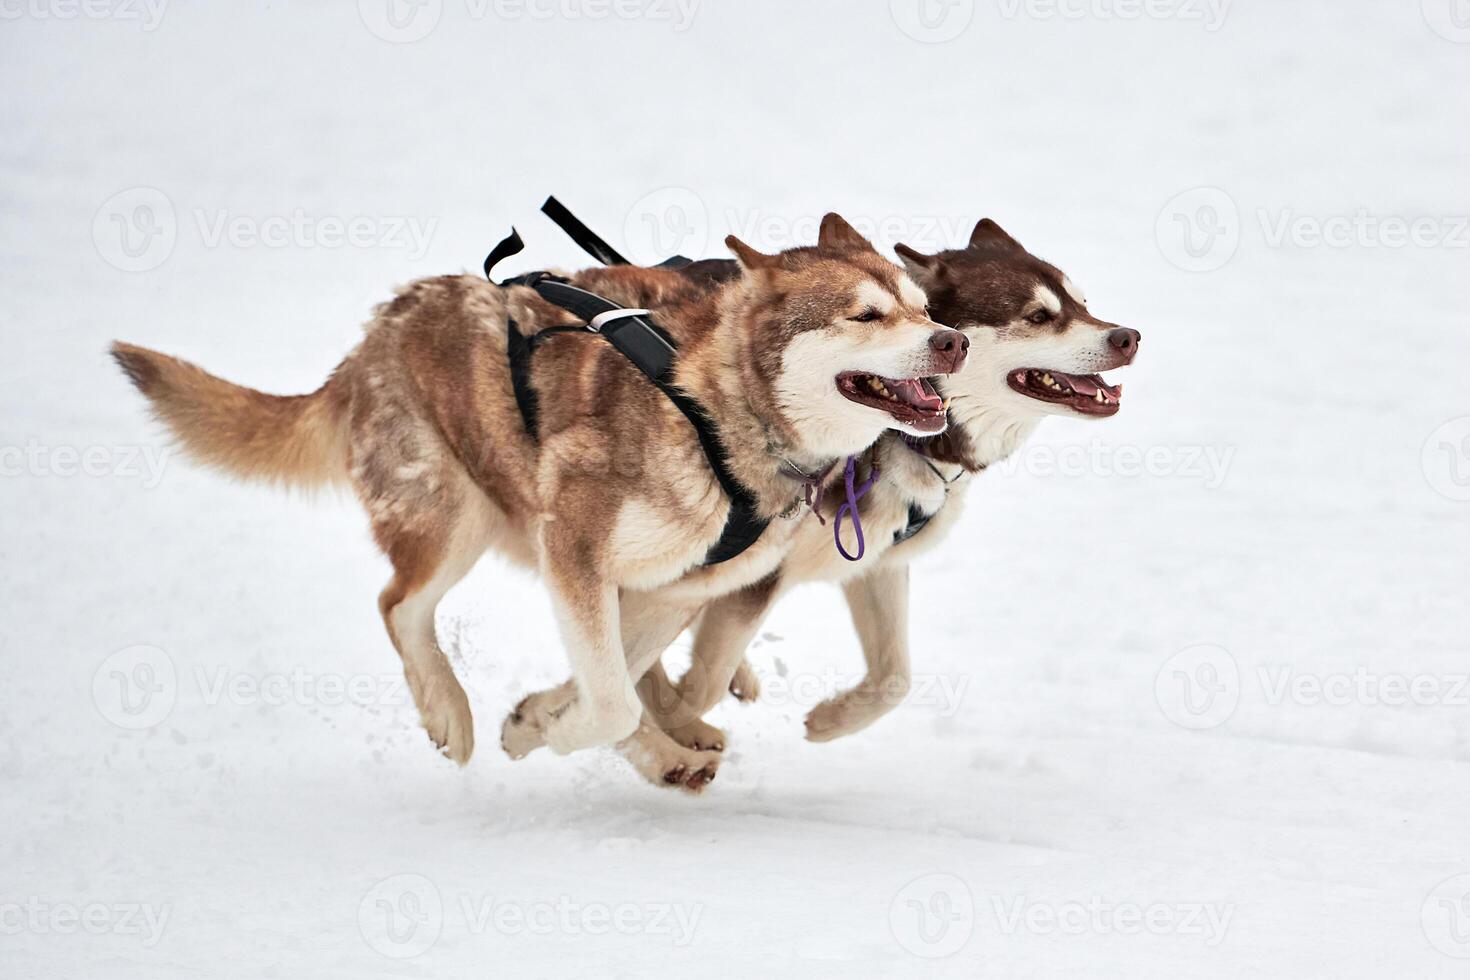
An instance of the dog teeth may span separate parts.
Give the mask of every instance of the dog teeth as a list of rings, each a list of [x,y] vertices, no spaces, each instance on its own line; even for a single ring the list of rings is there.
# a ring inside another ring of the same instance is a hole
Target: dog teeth
[[[1103,392],[1099,390],[1095,393],[1094,400],[1098,403],[1105,403],[1106,399]]]
[[[942,407],[945,412],[949,412],[952,399],[953,398],[947,397],[942,400]]]

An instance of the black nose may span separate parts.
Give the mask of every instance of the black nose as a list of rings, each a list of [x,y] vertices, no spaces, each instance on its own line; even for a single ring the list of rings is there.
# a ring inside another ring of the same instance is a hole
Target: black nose
[[[1110,345],[1131,358],[1136,354],[1142,335],[1136,330],[1125,328],[1119,328],[1111,331],[1107,337]]]

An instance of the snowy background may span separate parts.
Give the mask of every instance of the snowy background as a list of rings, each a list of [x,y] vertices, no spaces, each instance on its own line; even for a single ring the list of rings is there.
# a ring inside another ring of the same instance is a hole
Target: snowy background
[[[1470,970],[1470,614],[1470,400],[1466,400],[1470,16],[1464,0],[897,0],[866,3],[692,0],[449,0],[217,4],[130,0],[0,0],[0,467],[0,823],[0,974],[12,978],[637,976],[669,968],[696,976],[1464,977]],[[635,257],[716,254],[727,231],[770,249],[813,238],[819,215],[835,208],[887,245],[955,245],[985,215],[1070,272],[1100,314],[1144,333],[1122,415],[1101,424],[1051,420],[1016,464],[982,479],[960,531],[915,571],[915,696],[871,731],[825,746],[802,741],[805,710],[861,669],[836,591],[816,587],[787,599],[752,652],[768,699],[715,712],[734,739],[718,779],[702,799],[651,789],[605,751],[511,762],[497,748],[499,722],[520,694],[566,674],[538,584],[487,559],[441,608],[438,627],[477,712],[479,752],[463,771],[430,751],[374,606],[388,572],[350,498],[298,499],[222,480],[173,457],[103,350],[116,336],[163,349],[272,392],[315,388],[396,282],[473,268],[513,221],[530,242],[523,268],[586,262],[534,209],[552,192]]]

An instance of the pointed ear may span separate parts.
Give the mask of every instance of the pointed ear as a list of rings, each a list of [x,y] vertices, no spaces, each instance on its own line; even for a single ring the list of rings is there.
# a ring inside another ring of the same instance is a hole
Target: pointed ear
[[[987,217],[978,223],[972,233],[969,244],[970,248],[982,248],[986,247],[1006,250],[1025,251],[1022,245],[1003,230],[1000,226]]]
[[[921,283],[928,282],[933,278],[938,262],[937,257],[925,255],[901,242],[894,245],[895,252],[912,278]]]
[[[780,265],[780,255],[769,255],[760,252],[745,243],[732,234],[725,238],[725,244],[731,251],[746,272],[756,272],[762,270],[773,270]]]
[[[834,212],[826,214],[822,220],[820,227],[817,247],[823,249],[843,249],[858,248],[868,250],[873,250],[871,243],[865,238],[843,218]]]

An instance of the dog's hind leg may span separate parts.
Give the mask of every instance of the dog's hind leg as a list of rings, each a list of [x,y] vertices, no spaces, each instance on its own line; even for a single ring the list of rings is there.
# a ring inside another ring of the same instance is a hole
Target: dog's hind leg
[[[430,423],[416,416],[408,399],[391,400],[381,385],[355,406],[352,481],[368,512],[376,540],[393,565],[394,575],[379,597],[379,607],[388,632],[402,660],[407,682],[430,739],[452,760],[463,765],[473,753],[474,733],[468,700],[435,636],[434,614],[440,599],[469,571],[491,542],[492,533],[505,522],[503,516],[469,477]]]
[[[406,678],[423,724],[431,740],[449,758],[462,765],[469,760],[474,748],[473,722],[468,699],[436,637],[434,618],[439,601],[470,569],[484,548],[474,550],[457,541],[422,537],[402,537],[389,544],[389,554],[394,566],[394,576],[379,598],[379,607],[391,638],[403,662]]]

